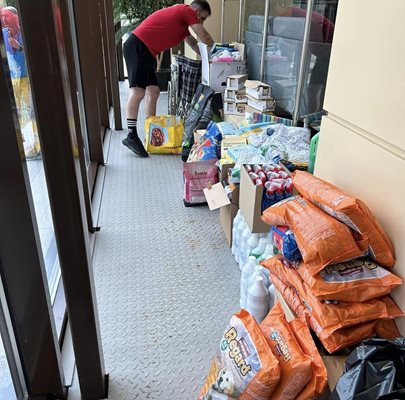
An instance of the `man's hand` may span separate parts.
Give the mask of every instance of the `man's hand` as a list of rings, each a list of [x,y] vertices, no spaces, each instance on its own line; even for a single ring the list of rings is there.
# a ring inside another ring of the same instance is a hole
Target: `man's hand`
[[[214,44],[214,42],[211,36],[206,30],[203,26],[203,24],[195,24],[190,26],[195,33],[200,41],[208,46],[208,47],[212,47]]]

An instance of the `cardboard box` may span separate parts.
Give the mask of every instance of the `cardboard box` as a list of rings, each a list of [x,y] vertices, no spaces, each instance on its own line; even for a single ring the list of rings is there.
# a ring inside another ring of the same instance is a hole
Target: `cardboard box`
[[[254,98],[259,100],[264,99],[271,99],[272,94],[271,91],[271,87],[267,84],[260,81],[254,80],[246,80],[245,85],[246,90],[246,94],[249,95]]]
[[[256,186],[251,180],[243,164],[241,167],[241,179],[240,186],[239,205],[243,216],[249,228],[252,233],[265,233],[270,231],[270,225],[264,223],[261,219],[261,209],[263,193],[263,187]]]
[[[230,90],[239,90],[245,87],[245,80],[246,82],[248,76],[245,74],[237,74],[235,75],[231,75],[227,77],[227,83],[226,88]]]
[[[258,100],[248,95],[247,98],[247,102],[248,106],[254,108],[259,111],[263,112],[267,111],[268,112],[274,111],[275,109],[275,99]]]
[[[234,43],[235,47],[241,54],[241,61],[227,62],[210,62],[209,60],[210,48],[200,42],[198,44],[202,61],[202,84],[209,86],[216,92],[222,92],[225,90],[228,76],[236,74],[246,74],[246,69],[245,58],[244,52],[245,48],[244,44],[238,43]]]
[[[245,137],[235,136],[225,136],[222,141],[221,144],[221,158],[225,158],[227,152],[229,148],[235,147],[246,144],[246,139]]]
[[[238,102],[246,103],[246,93],[245,89],[237,90],[230,89],[226,88],[224,96],[224,100],[228,102],[233,102],[240,103]]]
[[[344,364],[348,356],[320,355],[323,361],[327,370],[328,376],[328,385],[331,392],[335,388],[336,384],[343,373],[344,369]]]
[[[219,168],[218,173],[219,181],[221,182],[225,180],[226,182],[228,178],[228,170],[234,167],[236,165],[233,163],[228,163],[226,164],[222,164],[220,170]]]
[[[228,101],[224,102],[224,114],[229,115],[236,115],[243,116],[245,115],[245,111],[246,103],[244,103],[238,102],[240,103],[232,102],[226,102]]]
[[[230,247],[232,244],[232,235],[233,221],[236,215],[239,208],[238,206],[233,204],[230,204],[221,208],[220,209],[220,223],[224,233],[227,241]]]

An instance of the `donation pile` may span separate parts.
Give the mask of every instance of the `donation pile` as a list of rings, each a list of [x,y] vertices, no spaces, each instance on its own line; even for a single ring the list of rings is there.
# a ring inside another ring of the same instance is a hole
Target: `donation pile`
[[[291,197],[268,208],[263,214],[262,220],[274,227],[287,226],[293,235],[302,258],[288,260],[280,254],[261,262],[269,271],[271,281],[297,316],[305,318],[328,352],[332,353],[355,344],[376,334],[384,338],[400,336],[393,318],[403,316],[402,312],[388,295],[392,289],[401,284],[402,280],[383,267],[393,267],[395,261],[393,248],[386,234],[368,208],[363,202],[348,195],[336,187],[305,172],[297,171],[293,175],[293,185],[302,195]]]
[[[298,167],[305,167],[308,165],[310,144],[310,131],[305,128],[284,126],[283,124],[276,124],[271,121],[239,127],[239,136],[244,137],[248,143],[231,149],[227,154],[222,156],[231,163],[240,164],[250,164],[269,163],[274,162],[274,157],[277,155],[279,159],[289,162]]]

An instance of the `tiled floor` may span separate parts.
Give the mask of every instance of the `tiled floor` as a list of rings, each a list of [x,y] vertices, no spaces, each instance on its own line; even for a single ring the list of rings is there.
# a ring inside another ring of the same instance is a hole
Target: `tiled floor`
[[[138,399],[187,400],[196,398],[229,317],[238,309],[239,272],[220,227],[218,212],[210,212],[206,206],[185,208],[182,201],[182,163],[179,156],[164,156],[152,155],[147,159],[138,158],[120,144],[126,131],[112,133],[101,211],[101,230],[97,235],[93,260],[106,369],[110,376],[109,400]],[[162,94],[159,100],[158,114],[166,114],[167,94]],[[80,399],[76,379],[69,396],[70,400]],[[121,84],[122,104],[125,104],[126,84]],[[143,126],[143,121],[139,121],[138,126]]]

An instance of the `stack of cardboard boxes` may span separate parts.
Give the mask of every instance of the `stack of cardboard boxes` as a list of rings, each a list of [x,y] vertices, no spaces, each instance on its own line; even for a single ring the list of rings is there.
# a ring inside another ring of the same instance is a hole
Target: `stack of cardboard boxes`
[[[247,75],[243,74],[231,75],[227,77],[227,85],[224,94],[224,115],[238,115],[245,116],[246,113],[251,114],[255,114],[259,113],[264,114],[271,114],[275,109],[275,101],[272,97],[271,87],[263,82],[254,80],[247,80]]]
[[[245,82],[247,79],[247,74],[239,74],[237,75],[232,75],[228,76],[227,81],[227,85],[224,94],[224,114],[229,115],[239,115],[244,116],[247,103],[246,93],[245,88]]]
[[[270,113],[275,110],[275,101],[272,97],[272,92],[270,86],[260,81],[252,80],[247,80],[245,83],[245,87],[247,99],[247,104],[248,106],[247,111],[253,112]]]

